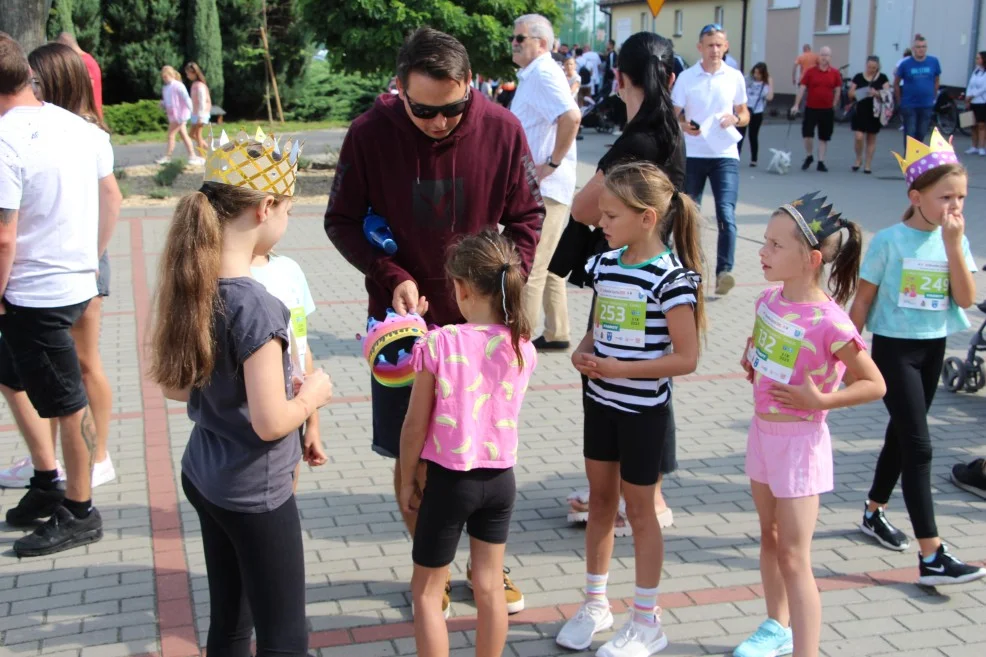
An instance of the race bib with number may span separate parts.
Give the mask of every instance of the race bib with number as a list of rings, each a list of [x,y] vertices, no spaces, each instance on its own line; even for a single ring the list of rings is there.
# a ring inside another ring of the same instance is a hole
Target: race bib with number
[[[637,286],[601,281],[595,287],[597,295],[594,316],[594,339],[611,345],[625,347],[644,347],[646,343],[646,318],[647,294]]]
[[[304,307],[300,306],[298,307],[291,308],[291,327],[294,336],[298,338],[307,337],[307,318]]]
[[[947,261],[936,261],[904,258],[898,301],[898,307],[938,311],[948,310],[950,304],[949,291],[949,274]]]
[[[759,307],[753,333],[753,344],[747,357],[756,371],[772,379],[785,384],[790,383],[805,332],[803,328],[785,320],[770,310],[765,303]]]

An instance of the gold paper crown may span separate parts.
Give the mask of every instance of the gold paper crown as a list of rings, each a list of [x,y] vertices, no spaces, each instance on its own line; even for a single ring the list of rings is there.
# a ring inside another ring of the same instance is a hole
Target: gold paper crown
[[[897,152],[893,153],[897,160],[909,186],[918,176],[936,167],[951,163],[957,163],[958,159],[951,144],[935,128],[932,133],[929,146],[909,136],[906,140],[906,157],[901,157]]]
[[[224,129],[218,140],[212,139],[207,150],[204,181],[249,188],[266,193],[288,196],[294,196],[298,162],[303,145],[300,141],[287,140],[282,150],[275,138],[258,128],[254,138],[250,138],[244,131],[240,131],[234,140],[230,140]]]

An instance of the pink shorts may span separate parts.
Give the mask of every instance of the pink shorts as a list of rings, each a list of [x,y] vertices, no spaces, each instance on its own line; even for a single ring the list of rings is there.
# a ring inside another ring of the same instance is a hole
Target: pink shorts
[[[772,422],[753,416],[748,436],[745,470],[751,480],[768,485],[776,498],[795,498],[817,495],[834,490],[833,459],[830,434],[826,422]]]

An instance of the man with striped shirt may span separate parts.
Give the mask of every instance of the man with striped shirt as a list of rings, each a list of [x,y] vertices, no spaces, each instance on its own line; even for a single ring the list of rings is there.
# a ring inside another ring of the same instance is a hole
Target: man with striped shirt
[[[520,67],[516,94],[510,107],[521,123],[536,165],[537,177],[545,206],[546,214],[530,275],[524,290],[524,310],[532,326],[537,326],[542,306],[545,312],[544,333],[532,342],[538,350],[566,350],[570,343],[567,301],[564,280],[548,271],[548,265],[559,242],[568,217],[576,181],[576,152],[575,141],[581,118],[564,73],[552,59],[550,49],[554,41],[553,28],[544,16],[532,14],[517,18],[512,39],[513,61]]]

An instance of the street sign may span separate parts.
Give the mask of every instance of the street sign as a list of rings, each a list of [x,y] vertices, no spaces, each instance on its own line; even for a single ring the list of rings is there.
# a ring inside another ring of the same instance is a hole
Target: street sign
[[[664,4],[665,0],[646,0],[649,7],[653,17],[655,17],[658,15]]]

